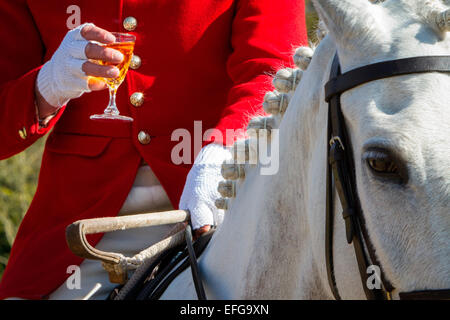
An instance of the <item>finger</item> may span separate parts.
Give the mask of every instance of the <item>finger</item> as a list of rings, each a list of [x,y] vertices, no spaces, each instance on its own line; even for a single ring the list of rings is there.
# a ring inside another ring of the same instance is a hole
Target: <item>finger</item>
[[[123,54],[119,51],[111,48],[107,48],[91,42],[89,42],[85,48],[85,52],[88,59],[101,60],[108,63],[118,64],[121,63],[124,58]]]
[[[207,232],[211,229],[211,227],[210,225],[206,225],[204,226],[199,228],[195,230],[194,229],[194,234],[193,238],[194,240],[198,239],[201,235]]]
[[[105,30],[94,25],[87,25],[81,30],[81,34],[86,40],[91,41],[96,41],[102,43],[107,44],[115,42],[115,36],[111,33],[106,30]]]
[[[86,75],[94,77],[112,78],[116,78],[119,76],[120,72],[118,68],[113,66],[101,65],[93,63],[89,61],[88,61],[84,63],[83,62],[82,69]]]
[[[88,82],[89,89],[92,91],[98,91],[103,90],[107,88],[107,86],[105,82],[99,78],[91,77],[89,77]]]

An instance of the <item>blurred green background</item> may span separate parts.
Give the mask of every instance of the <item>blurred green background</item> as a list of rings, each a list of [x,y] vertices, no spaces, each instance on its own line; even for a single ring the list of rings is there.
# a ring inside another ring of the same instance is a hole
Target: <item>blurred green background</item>
[[[35,193],[45,139],[45,137],[39,140],[33,145],[25,151],[6,160],[0,161],[0,277],[6,265],[10,250],[12,244],[19,225]]]
[[[33,145],[25,151],[6,160],[0,161],[0,280],[8,259],[10,250],[19,225],[30,204],[36,189],[43,149],[46,137],[39,140]],[[308,29],[308,35],[311,42],[316,42],[315,29],[317,22],[317,17],[309,0],[306,0],[306,18]]]

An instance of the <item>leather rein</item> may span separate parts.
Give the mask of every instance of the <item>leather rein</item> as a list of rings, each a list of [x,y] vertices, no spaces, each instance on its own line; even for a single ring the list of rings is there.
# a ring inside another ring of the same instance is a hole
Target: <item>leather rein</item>
[[[382,267],[375,253],[375,249],[369,238],[357,192],[354,161],[352,149],[341,108],[340,99],[341,94],[360,85],[377,80],[403,75],[435,72],[450,73],[450,56],[425,56],[394,60],[377,63],[361,67],[342,74],[337,53],[332,64],[329,81],[325,86],[325,99],[328,104],[328,136],[329,146],[327,156],[326,227],[325,236],[326,265],[329,285],[336,301],[341,299],[336,283],[333,259],[333,234],[334,214],[333,187],[337,192],[343,209],[342,214],[345,224],[347,242],[353,245],[360,275],[366,297],[370,300],[391,300],[391,293],[395,288],[383,275]],[[450,289],[430,290],[398,293],[401,300],[416,299],[450,299]],[[380,284],[379,288],[368,289],[367,281],[369,280],[368,269],[371,265],[377,266],[381,272],[379,276]]]

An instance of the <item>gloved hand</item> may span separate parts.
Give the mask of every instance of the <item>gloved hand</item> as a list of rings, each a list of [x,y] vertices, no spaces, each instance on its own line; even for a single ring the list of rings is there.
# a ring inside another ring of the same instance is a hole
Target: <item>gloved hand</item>
[[[191,221],[192,227],[196,236],[203,232],[208,231],[210,225],[218,224],[222,221],[224,212],[215,206],[215,200],[221,197],[217,189],[219,182],[223,180],[221,173],[221,166],[225,160],[231,160],[232,156],[231,152],[226,148],[221,145],[215,144],[209,144],[203,148],[197,157],[187,177],[185,186],[179,204],[180,209],[189,210],[191,214]]]
[[[86,23],[68,32],[63,40],[61,44],[52,57],[41,69],[37,78],[37,89],[48,104],[56,108],[63,106],[71,99],[79,97],[84,93],[93,90],[101,90],[106,88],[105,83],[97,78],[91,78],[88,76],[114,78],[119,75],[119,70],[114,66],[99,65],[88,60],[101,60],[118,65],[124,59],[123,55],[119,51],[101,46],[96,43],[105,44],[113,43],[115,39],[114,35],[107,31],[97,27],[91,23]]]

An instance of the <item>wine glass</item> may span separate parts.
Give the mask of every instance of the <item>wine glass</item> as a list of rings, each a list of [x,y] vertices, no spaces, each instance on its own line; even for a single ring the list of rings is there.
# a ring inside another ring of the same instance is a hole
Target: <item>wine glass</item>
[[[131,34],[112,32],[116,39],[115,43],[108,44],[103,46],[120,51],[124,57],[123,61],[119,65],[115,66],[121,71],[117,78],[104,78],[102,79],[107,85],[109,89],[109,103],[103,114],[95,114],[90,116],[90,119],[95,120],[116,120],[132,122],[133,118],[121,115],[116,105],[116,94],[119,87],[125,78],[133,55],[135,40],[135,36]],[[102,61],[98,61],[102,65],[113,65],[113,64]]]

